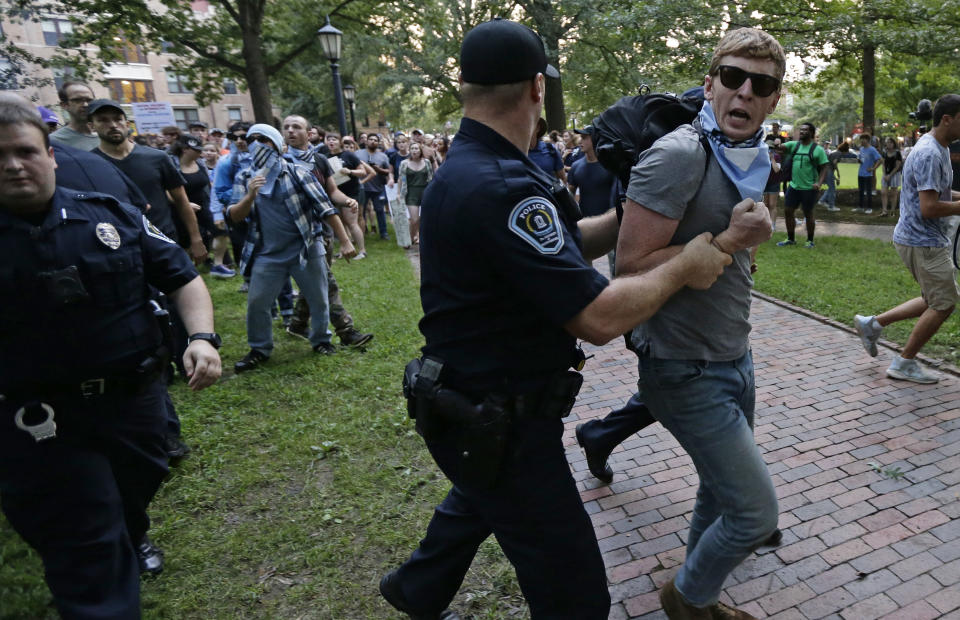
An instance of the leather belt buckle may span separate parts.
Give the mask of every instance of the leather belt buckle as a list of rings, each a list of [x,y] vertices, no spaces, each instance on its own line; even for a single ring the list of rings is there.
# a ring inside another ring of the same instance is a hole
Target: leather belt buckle
[[[102,395],[105,393],[105,378],[99,378],[95,379],[91,379],[84,381],[80,384],[80,389],[81,395],[85,398]]]

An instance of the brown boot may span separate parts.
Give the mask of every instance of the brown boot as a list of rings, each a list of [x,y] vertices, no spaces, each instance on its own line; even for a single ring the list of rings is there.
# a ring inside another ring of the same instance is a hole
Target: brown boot
[[[676,589],[672,579],[661,588],[659,596],[662,608],[670,620],[758,620],[753,616],[740,610],[734,609],[720,602],[704,608],[696,607],[688,603]]]
[[[757,620],[755,617],[748,613],[741,610],[730,607],[721,602],[719,602],[709,608],[711,613],[712,620]]]

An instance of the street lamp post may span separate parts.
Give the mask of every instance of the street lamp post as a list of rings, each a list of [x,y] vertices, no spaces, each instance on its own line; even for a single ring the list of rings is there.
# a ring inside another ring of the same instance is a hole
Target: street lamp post
[[[341,56],[342,32],[331,25],[328,15],[325,26],[317,31],[325,56],[330,62],[332,71],[333,83],[339,126],[341,135],[346,135],[346,124],[344,111],[343,98],[338,62]]]
[[[354,110],[355,110],[355,99],[356,93],[355,88],[351,85],[346,85],[343,89],[343,94],[349,107],[350,113],[350,118],[352,133],[353,136],[356,140],[356,130]]]

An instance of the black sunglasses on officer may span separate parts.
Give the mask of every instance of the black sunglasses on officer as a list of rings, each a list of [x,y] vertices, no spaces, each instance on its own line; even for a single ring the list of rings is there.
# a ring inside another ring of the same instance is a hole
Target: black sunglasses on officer
[[[733,90],[739,89],[748,77],[751,82],[751,87],[754,94],[759,97],[765,97],[769,96],[778,90],[781,84],[780,80],[770,75],[757,73],[748,72],[738,67],[730,65],[720,65],[717,72],[724,87]]]

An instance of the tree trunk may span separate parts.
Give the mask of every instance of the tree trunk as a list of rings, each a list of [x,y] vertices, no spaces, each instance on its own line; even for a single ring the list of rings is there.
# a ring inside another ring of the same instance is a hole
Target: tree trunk
[[[546,78],[545,117],[547,121],[548,130],[557,130],[561,131],[566,128],[565,111],[561,78]]]
[[[536,0],[526,7],[528,14],[534,20],[535,29],[541,37],[546,49],[548,62],[559,70],[559,48],[562,29],[557,10],[552,0]],[[546,78],[544,109],[548,130],[563,130],[566,126],[565,111],[561,78]]]
[[[243,44],[242,53],[245,63],[245,75],[254,111],[254,118],[257,123],[273,124],[273,119],[271,93],[265,66],[261,40],[258,30],[244,28],[242,35]]]
[[[874,136],[875,117],[876,71],[875,57],[876,49],[872,43],[864,44],[863,53],[862,73],[863,91],[863,120],[864,132]]]
[[[563,97],[562,76],[558,78],[546,78],[545,89],[546,87],[544,109],[548,130],[557,130],[561,131],[566,128],[565,109]],[[547,30],[543,37],[547,52],[548,62],[559,70],[559,36],[550,30]]]

